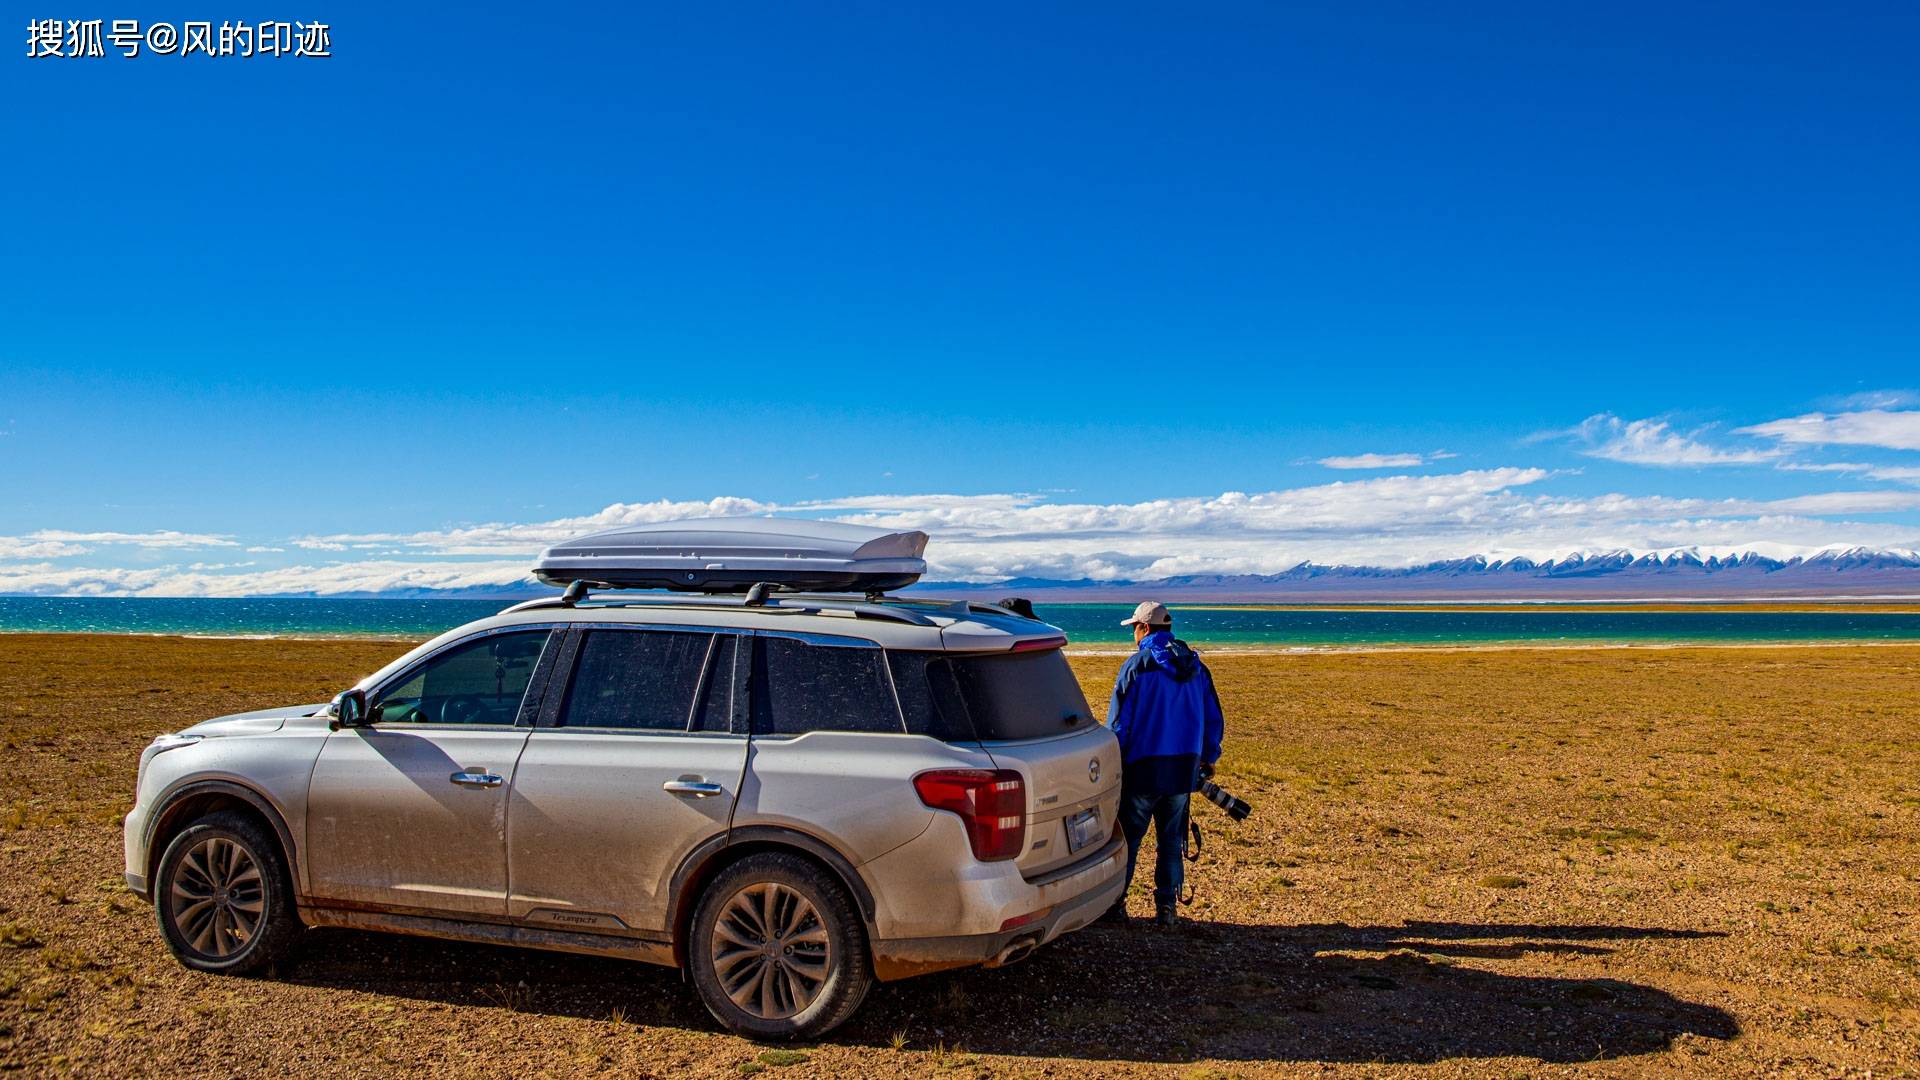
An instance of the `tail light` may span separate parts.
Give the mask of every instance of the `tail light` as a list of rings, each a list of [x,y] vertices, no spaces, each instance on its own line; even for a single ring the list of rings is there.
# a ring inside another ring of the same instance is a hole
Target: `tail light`
[[[974,856],[981,861],[1008,860],[1020,855],[1025,843],[1026,802],[1022,775],[1012,770],[957,769],[929,771],[915,776],[912,782],[922,802],[933,809],[955,813],[964,821]]]
[[[1016,641],[1008,650],[1015,653],[1050,650],[1063,647],[1068,643],[1068,639],[1062,636]]]

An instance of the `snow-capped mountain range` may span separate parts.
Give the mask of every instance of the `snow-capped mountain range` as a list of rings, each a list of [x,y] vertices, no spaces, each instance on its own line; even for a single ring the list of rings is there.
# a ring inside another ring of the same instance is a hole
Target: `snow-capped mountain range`
[[[1759,599],[1871,597],[1920,598],[1920,550],[1852,547],[1773,555],[1749,549],[1672,548],[1638,552],[1628,550],[1578,551],[1547,559],[1477,555],[1400,568],[1304,562],[1277,574],[1196,574],[1137,580],[1022,578],[985,582],[939,581],[937,573],[909,589],[910,593],[995,598],[1014,594],[1059,602],[1132,601],[1146,595],[1169,601],[1258,602],[1341,601]],[[423,589],[329,595],[346,597],[520,599],[553,592],[531,581],[456,590]]]
[[[1639,553],[1627,550],[1573,553],[1541,561],[1525,557],[1502,558],[1479,555],[1402,568],[1303,563],[1281,573],[1262,575],[1188,575],[1133,582],[1019,579],[993,584],[925,583],[916,590],[991,593],[1017,589],[1024,595],[1087,601],[1136,597],[1146,592],[1168,600],[1325,600],[1803,598],[1881,596],[1920,597],[1920,549],[1874,549],[1855,547],[1776,557],[1749,550],[1713,554],[1693,547]]]

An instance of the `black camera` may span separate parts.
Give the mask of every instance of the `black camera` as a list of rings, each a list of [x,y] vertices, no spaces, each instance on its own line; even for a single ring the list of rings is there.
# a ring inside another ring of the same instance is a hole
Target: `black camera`
[[[1252,811],[1251,805],[1221,788],[1210,780],[1202,780],[1197,788],[1197,792],[1227,813],[1230,818],[1236,821],[1244,820],[1249,817]]]

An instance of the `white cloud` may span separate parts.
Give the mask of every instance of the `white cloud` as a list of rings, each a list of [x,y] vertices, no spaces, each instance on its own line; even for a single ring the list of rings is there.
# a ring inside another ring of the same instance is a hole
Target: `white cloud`
[[[1782,557],[1837,546],[1920,547],[1920,527],[1898,522],[1861,522],[1847,518],[1920,511],[1920,490],[1838,491],[1776,499],[1694,498],[1619,494],[1565,496],[1541,491],[1551,474],[1544,469],[1508,467],[1425,476],[1392,475],[1256,493],[1239,492],[1116,503],[1053,501],[1072,496],[1024,493],[867,495],[784,504],[741,498],[612,504],[594,513],[527,523],[500,522],[410,533],[301,537],[302,546],[349,553],[337,561],[285,567],[194,566],[82,569],[46,561],[66,553],[18,554],[37,563],[0,563],[0,592],[210,596],[298,592],[335,593],[498,586],[526,580],[533,554],[552,541],[610,526],[702,516],[796,515],[930,532],[930,579],[987,581],[1016,577],[1142,579],[1191,574],[1257,574],[1281,572],[1302,563],[1404,566],[1466,556],[1558,558],[1575,551],[1667,551],[1685,547],[1719,555],[1749,550]]]
[[[1420,453],[1364,453],[1356,455],[1332,456],[1318,459],[1318,464],[1328,468],[1346,470],[1362,470],[1390,468],[1416,467],[1427,463],[1428,457]]]
[[[1739,449],[1717,448],[1700,441],[1698,437],[1705,429],[1684,433],[1674,431],[1668,421],[1655,419],[1624,420],[1611,414],[1598,414],[1587,419],[1570,433],[1585,446],[1579,451],[1587,456],[1627,463],[1669,467],[1751,464],[1766,462],[1780,457],[1782,452],[1776,448],[1755,448]]]
[[[86,554],[93,550],[87,546],[68,542],[6,536],[0,536],[0,559],[21,559],[25,558],[40,559],[65,557]]]
[[[1913,390],[1895,390],[1870,391],[1852,394],[1827,402],[1829,406],[1841,411],[1877,409],[1899,409],[1920,406],[1920,394]]]
[[[42,530],[29,534],[28,538],[33,540],[90,544],[125,545],[154,548],[234,547],[238,543],[226,537],[209,534],[195,534],[166,530],[141,533],[113,532],[77,532],[58,530]]]
[[[1839,492],[1777,500],[1698,499],[1612,494],[1584,498],[1526,494],[1550,475],[1542,469],[1504,468],[1428,476],[1379,477],[1284,490],[1105,504],[1055,502],[1042,495],[1020,493],[873,495],[785,504],[733,499],[690,504],[616,504],[594,514],[530,524],[500,524],[394,537],[394,542],[438,559],[477,550],[527,559],[552,540],[629,520],[671,520],[719,505],[929,532],[932,578],[978,580],[1025,576],[1110,579],[1197,573],[1271,573],[1309,562],[1406,565],[1478,553],[1551,558],[1574,550],[1670,548],[1684,544],[1766,544],[1799,550],[1836,542],[1878,544],[1912,540],[1916,530],[1894,526],[1854,526],[1819,520],[1819,515],[1868,514],[1920,508],[1920,492]],[[339,535],[328,541],[348,545],[367,541],[362,535]]]
[[[374,561],[222,573],[205,564],[146,568],[74,568],[45,563],[0,565],[0,593],[117,596],[242,596],[282,593],[336,594],[346,592],[458,588],[507,585],[528,579],[528,563],[522,561],[475,563],[439,563]]]
[[[1782,462],[1778,467],[1784,470],[1823,473],[1840,473],[1859,474],[1871,479],[1908,483],[1920,482],[1920,466],[1892,466],[1853,462],[1826,462],[1820,463],[1798,462]]]
[[[1877,408],[1860,411],[1833,413],[1811,413],[1737,429],[1736,433],[1768,437],[1785,444],[1802,445],[1851,445],[1903,450],[1920,450],[1920,411],[1896,411]]]
[[[596,513],[535,523],[491,523],[408,533],[340,534],[295,538],[292,545],[309,550],[344,551],[351,545],[393,545],[445,555],[531,555],[544,546],[575,535],[612,527],[699,517],[757,516],[775,512],[779,505],[747,499],[723,497],[702,501],[659,501],[643,503],[614,503]]]
[[[1892,513],[1910,511],[1920,507],[1920,492],[1881,491],[1877,492],[1837,492],[1821,493],[1771,500],[1764,504],[1769,510],[1788,513],[1821,515]]]
[[[919,528],[946,539],[1037,536],[1128,541],[1149,535],[1214,535],[1240,532],[1272,537],[1402,531],[1427,525],[1475,521],[1494,507],[1521,500],[1509,489],[1536,483],[1549,475],[1542,469],[1502,468],[1431,476],[1394,476],[1261,493],[1227,492],[1216,496],[1177,498],[1118,504],[1055,504],[1030,495],[938,496],[875,496],[793,507],[797,511],[835,512],[837,519],[894,528]]]

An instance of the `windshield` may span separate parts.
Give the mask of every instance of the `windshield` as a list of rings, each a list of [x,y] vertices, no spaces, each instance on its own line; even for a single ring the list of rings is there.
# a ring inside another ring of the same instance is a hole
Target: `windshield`
[[[1092,722],[1092,713],[1063,652],[1058,648],[1018,653],[972,654],[889,652],[889,659],[909,732],[928,735],[947,741],[1005,741],[1047,737],[1080,729]]]

